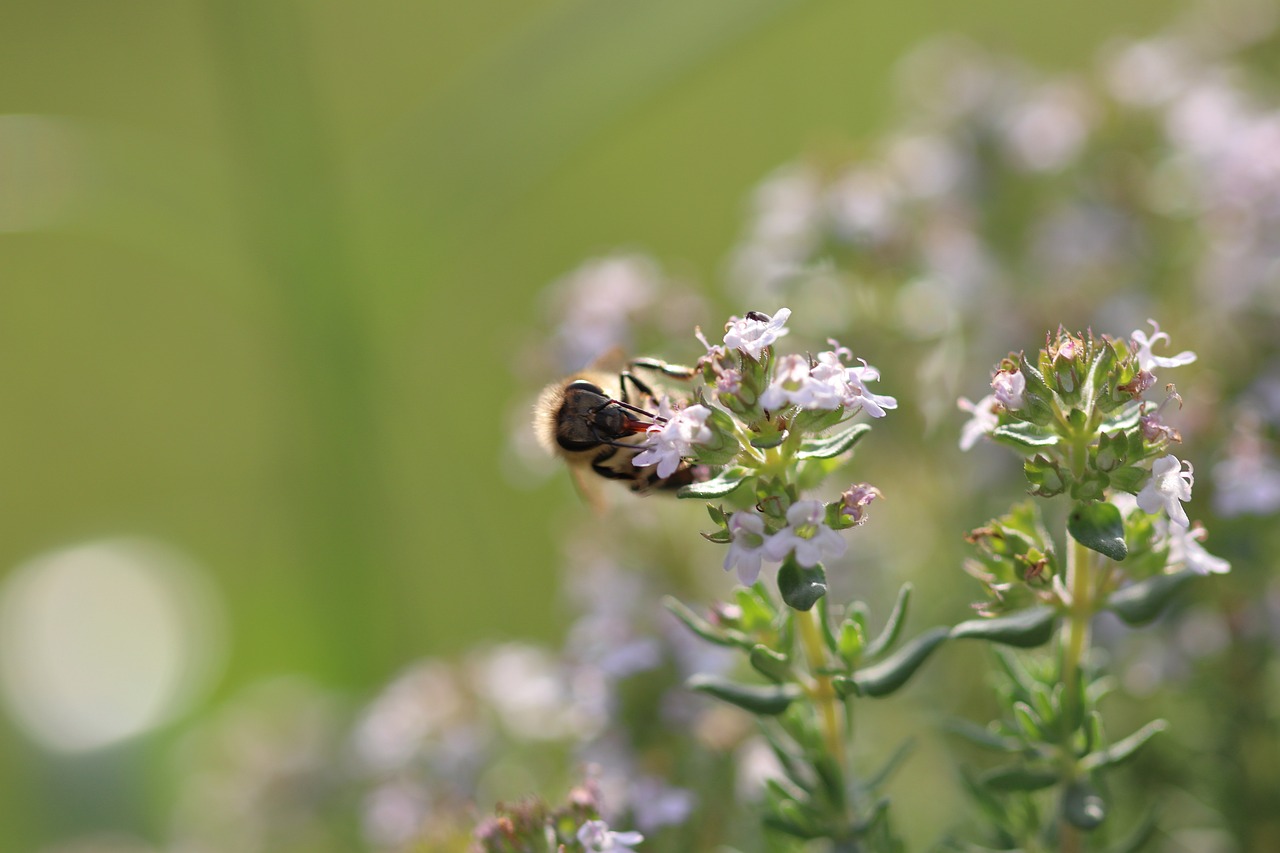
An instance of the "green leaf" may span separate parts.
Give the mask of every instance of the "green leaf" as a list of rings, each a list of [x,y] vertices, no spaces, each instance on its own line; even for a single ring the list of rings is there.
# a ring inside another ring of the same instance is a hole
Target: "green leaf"
[[[913,587],[910,583],[905,583],[900,589],[894,605],[884,627],[876,638],[867,644],[863,653],[864,657],[873,659],[883,654],[896,643],[904,624]]]
[[[737,647],[749,645],[745,636],[735,631],[728,631],[720,629],[698,616],[693,611],[673,597],[668,596],[663,599],[664,606],[693,632],[703,639],[715,644],[731,647]]]
[[[1148,623],[1160,615],[1174,595],[1189,581],[1200,576],[1194,571],[1186,568],[1170,574],[1160,574],[1120,589],[1109,597],[1105,607],[1116,613],[1123,621],[1132,626],[1140,626]]]
[[[749,658],[751,665],[759,672],[776,683],[783,683],[790,680],[791,672],[790,662],[788,657],[761,644],[756,644],[750,651]]]
[[[997,426],[992,433],[993,439],[1001,440],[1005,443],[1021,449],[1025,452],[1031,453],[1041,448],[1055,446],[1060,442],[1060,436],[1048,427],[1044,427],[1028,422],[1018,422]]]
[[[1154,720],[1134,733],[1105,749],[1087,756],[1081,763],[1087,769],[1118,765],[1130,759],[1158,733],[1165,730],[1169,725],[1163,720]]]
[[[1138,403],[1133,403],[1111,418],[1107,419],[1100,425],[1099,430],[1107,433],[1124,432],[1132,429],[1138,426],[1142,412],[1142,406]]]
[[[1064,790],[1061,802],[1062,814],[1069,823],[1083,830],[1090,831],[1097,828],[1107,816],[1107,804],[1089,782],[1084,779],[1075,779]]]
[[[796,455],[799,460],[814,459],[827,459],[836,457],[850,449],[871,430],[870,424],[860,423],[839,432],[823,437],[805,440]]]
[[[949,632],[948,628],[939,627],[930,630],[916,637],[883,661],[858,671],[851,678],[853,689],[858,695],[876,697],[886,696],[901,688],[938,646],[947,639]]]
[[[995,768],[981,775],[980,782],[989,789],[1000,791],[1031,791],[1040,790],[1055,785],[1059,779],[1059,772],[1056,768],[1042,767],[1029,767],[1020,763]]]
[[[784,602],[795,610],[808,611],[826,594],[827,588],[825,575],[821,563],[809,568],[800,566],[793,555],[789,555],[779,569],[777,579],[780,594]]]
[[[948,718],[943,721],[942,728],[947,731],[979,746],[994,750],[1013,753],[1020,752],[1023,748],[1022,742],[1014,738],[1004,736],[986,727],[978,725],[968,720],[961,718]]]
[[[709,500],[726,496],[752,476],[751,469],[740,467],[732,467],[724,470],[711,479],[703,482],[690,484],[682,487],[676,492],[676,497],[684,499],[700,499]]]
[[[1068,518],[1067,529],[1071,536],[1086,547],[1103,554],[1112,560],[1121,561],[1128,555],[1125,541],[1123,520],[1119,510],[1115,505],[1104,502],[1090,502],[1075,505]]]
[[[951,639],[981,639],[1000,644],[1022,648],[1029,648],[1041,646],[1052,637],[1057,613],[1052,607],[1041,606],[990,619],[978,619],[965,621],[953,627],[950,633]]]
[[[1045,728],[1043,719],[1025,702],[1017,701],[1013,705],[1011,710],[1016,724],[1030,741],[1042,741],[1045,736]]]
[[[783,713],[801,693],[800,687],[794,684],[772,685],[748,685],[711,675],[699,674],[688,679],[687,686],[691,689],[708,694],[755,714],[772,716]]]

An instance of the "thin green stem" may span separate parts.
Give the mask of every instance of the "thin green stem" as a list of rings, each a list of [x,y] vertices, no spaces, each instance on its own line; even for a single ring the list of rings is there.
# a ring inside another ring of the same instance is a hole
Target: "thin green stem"
[[[1078,718],[1085,699],[1083,683],[1080,672],[1089,647],[1091,618],[1093,614],[1094,565],[1093,552],[1074,538],[1070,538],[1067,569],[1067,584],[1071,598],[1062,645],[1061,677],[1065,687],[1064,699],[1068,718]],[[1059,848],[1062,853],[1077,853],[1081,848],[1081,838],[1079,830],[1063,817],[1060,821],[1059,834]],[[1072,763],[1066,775],[1068,781],[1075,776],[1074,755],[1064,748],[1063,759]]]
[[[810,610],[796,613],[796,622],[811,679],[807,689],[820,717],[824,739],[829,753],[837,763],[843,776],[846,770],[847,752],[845,745],[846,730],[841,720],[839,697],[834,687],[832,677],[823,673],[827,665],[827,656],[822,635],[819,608],[815,607]],[[843,807],[848,809],[847,800]]]

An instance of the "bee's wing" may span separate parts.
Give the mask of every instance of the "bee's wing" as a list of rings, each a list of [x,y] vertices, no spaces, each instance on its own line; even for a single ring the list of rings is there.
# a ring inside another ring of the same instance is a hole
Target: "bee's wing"
[[[609,374],[616,376],[624,370],[628,363],[628,358],[623,348],[616,346],[603,353],[591,362],[586,369],[588,371]]]
[[[602,514],[608,509],[609,503],[606,491],[604,487],[606,481],[592,473],[588,467],[568,466],[576,490],[584,501],[590,506],[595,513]]]

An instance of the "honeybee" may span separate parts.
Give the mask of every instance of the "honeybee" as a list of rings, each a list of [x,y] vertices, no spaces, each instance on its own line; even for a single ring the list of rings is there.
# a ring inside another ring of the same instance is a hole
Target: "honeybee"
[[[636,494],[677,488],[706,478],[706,470],[685,462],[667,478],[657,477],[655,466],[637,467],[631,463],[641,450],[648,428],[666,420],[650,410],[658,408],[658,395],[636,373],[637,369],[685,380],[694,376],[694,369],[647,358],[626,360],[617,350],[606,355],[586,369],[545,387],[533,408],[537,438],[547,450],[565,461],[581,494],[599,508],[601,502],[596,480],[589,475],[625,483]]]

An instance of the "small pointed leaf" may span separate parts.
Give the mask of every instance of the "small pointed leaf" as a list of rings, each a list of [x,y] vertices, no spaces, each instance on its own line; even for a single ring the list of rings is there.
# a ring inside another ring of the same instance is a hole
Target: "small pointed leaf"
[[[1034,791],[1053,786],[1058,782],[1059,774],[1057,768],[1039,767],[1029,767],[1020,763],[995,768],[981,775],[980,780],[988,789],[1000,791]]]
[[[791,672],[789,659],[784,655],[777,652],[762,644],[756,644],[750,651],[749,658],[751,665],[759,672],[776,683],[783,683],[789,681]]]
[[[996,427],[992,433],[992,437],[1027,453],[1032,453],[1042,448],[1056,445],[1060,440],[1059,435],[1048,427],[1044,427],[1028,422],[1017,422]]]
[[[827,588],[825,574],[821,564],[808,568],[800,566],[796,561],[794,555],[789,555],[778,571],[777,581],[780,593],[784,602],[795,610],[808,611],[826,594]]]
[[[704,482],[694,483],[681,487],[676,494],[678,498],[687,499],[700,499],[709,500],[726,496],[732,492],[753,475],[750,469],[742,467],[732,467],[724,470],[711,479]]]
[[[1110,503],[1096,501],[1077,504],[1070,513],[1067,524],[1068,531],[1074,539],[1089,548],[1117,561],[1123,561],[1127,555],[1122,517],[1118,508]]]
[[[1082,765],[1089,769],[1101,767],[1118,765],[1130,759],[1155,735],[1168,727],[1166,721],[1157,719],[1151,722],[1132,734],[1101,751],[1088,756],[1082,761]]]
[[[1185,568],[1174,573],[1156,575],[1123,588],[1111,595],[1107,602],[1106,607],[1116,613],[1123,621],[1132,626],[1141,626],[1155,619],[1164,609],[1172,598],[1185,583],[1200,575],[1192,570]]]
[[[856,672],[851,680],[856,686],[856,692],[860,695],[878,697],[889,695],[902,687],[931,654],[949,635],[949,629],[940,627],[929,630],[910,641],[893,654],[880,662]]]
[[[673,597],[668,596],[663,599],[664,606],[687,627],[701,638],[715,644],[731,647],[741,646],[748,643],[746,637],[739,632],[724,630],[718,628],[696,614],[684,604]]]
[[[706,693],[755,714],[772,716],[783,713],[802,692],[797,684],[774,685],[749,685],[705,674],[698,674],[689,679],[687,683],[690,689]]]
[[[799,460],[812,459],[827,459],[836,457],[850,449],[871,430],[870,424],[860,423],[831,435],[818,438],[805,440],[796,455]]]
[[[910,583],[905,583],[900,589],[894,605],[885,625],[878,636],[867,645],[863,653],[866,658],[873,659],[885,653],[896,643],[904,624],[913,587]]]
[[[1052,637],[1057,613],[1052,607],[1040,606],[989,619],[968,620],[953,627],[950,633],[952,639],[970,638],[987,640],[995,643],[1022,648],[1037,647],[1044,644]]]
[[[990,749],[1010,753],[1019,752],[1023,749],[1023,745],[1019,740],[1002,735],[986,727],[978,725],[968,720],[961,718],[947,718],[942,725],[945,730],[977,745]]]

